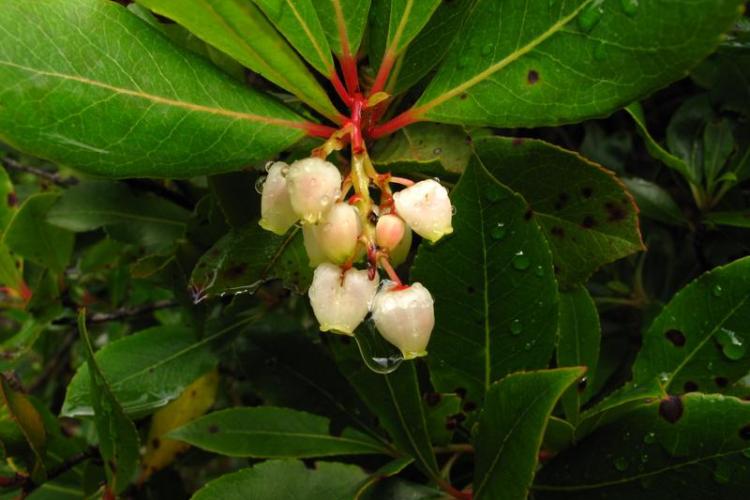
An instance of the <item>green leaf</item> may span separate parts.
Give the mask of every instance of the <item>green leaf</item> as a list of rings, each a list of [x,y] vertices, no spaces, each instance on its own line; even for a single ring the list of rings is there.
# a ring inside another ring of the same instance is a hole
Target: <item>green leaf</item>
[[[30,449],[34,464],[29,466],[32,479],[37,482],[45,482],[47,473],[44,462],[46,452],[48,436],[41,415],[26,395],[12,388],[4,376],[0,376],[0,410],[5,418],[9,418],[14,426],[22,435],[25,442],[24,447]],[[3,455],[10,457],[14,454],[6,442],[1,442]],[[5,441],[5,431],[1,437]]]
[[[427,23],[441,2],[441,0],[387,0],[388,7],[386,13],[388,19],[385,39],[384,50],[378,54],[370,54],[374,61],[379,61],[382,66],[388,59],[390,65],[407,48],[412,40],[417,36]]]
[[[17,209],[17,199],[14,187],[5,169],[0,164],[0,237],[10,221],[14,213]]]
[[[58,199],[59,193],[41,193],[29,197],[14,215],[3,235],[2,242],[14,253],[58,273],[64,271],[72,255],[74,240],[74,235],[68,231],[51,225],[45,221],[46,215]]]
[[[371,1],[367,0],[315,0],[314,4],[330,46],[334,53],[339,56],[356,55],[364,33]]]
[[[76,232],[90,231],[104,226],[127,225],[138,236],[137,240],[147,247],[167,247],[183,236],[186,222],[190,214],[187,210],[163,199],[152,195],[133,192],[126,184],[106,181],[87,181],[64,191],[60,197],[47,214],[47,221],[56,226]]]
[[[644,249],[638,226],[637,208],[632,198],[621,183],[612,173],[574,153],[538,140],[487,137],[474,140],[477,154],[492,175],[510,188],[521,194],[530,205],[534,218],[543,230],[552,250],[558,280],[563,287],[585,282],[596,269],[603,265]]]
[[[97,365],[91,341],[86,328],[86,314],[85,309],[81,309],[78,316],[78,329],[84,344],[84,350],[87,362],[91,391],[91,399],[93,408],[94,422],[99,441],[99,450],[104,461],[108,481],[115,493],[120,493],[128,486],[137,469],[139,458],[139,440],[137,431],[132,421],[128,418],[112,392],[104,375]]]
[[[704,155],[704,143],[703,139],[706,126],[714,117],[714,112],[711,105],[708,94],[700,94],[685,100],[673,115],[666,130],[666,140],[669,150],[685,164],[688,171],[687,179],[700,184],[704,179],[703,173]]]
[[[476,4],[477,0],[453,0],[441,2],[429,21],[409,46],[394,68],[388,87],[394,94],[401,93],[409,89],[429,73],[445,56],[449,52],[460,29],[467,17],[469,10]],[[384,43],[381,52],[385,50]],[[387,0],[382,1],[387,4]]]
[[[732,383],[747,374],[750,369],[750,351],[747,347],[750,340],[750,257],[745,257],[704,274],[677,293],[656,318],[643,336],[643,345],[633,367],[633,382],[642,383],[659,378],[670,395],[699,390],[706,392],[719,392]]]
[[[637,498],[647,500],[669,498],[707,498],[740,499],[746,497],[750,464],[746,455],[750,436],[750,406],[740,400],[719,395],[689,394],[682,397],[670,396],[636,409],[626,416],[598,430],[576,446],[558,455],[541,470],[533,487],[535,498],[544,499]]]
[[[734,227],[746,228],[750,228],[750,211],[718,211],[709,213],[705,216],[705,220],[715,224]]]
[[[177,2],[170,0],[137,0],[142,4],[159,14],[174,20],[185,27],[201,39],[229,55],[247,67],[293,94],[328,118],[335,119],[337,112],[324,90],[292,49],[253,2],[246,0],[184,0]]]
[[[585,287],[580,286],[569,291],[560,293],[559,320],[557,350],[557,367],[576,366],[583,366],[587,368],[586,386],[570,388],[562,397],[562,403],[567,419],[575,425],[578,421],[579,411],[584,390],[592,384],[598,360],[601,331],[597,309],[591,297]]]
[[[451,178],[457,178],[465,169],[472,156],[471,139],[461,127],[430,123],[418,123],[405,128],[375,143],[371,157],[376,166],[396,174],[405,174],[411,177],[432,178],[436,176]]]
[[[189,384],[215,366],[217,361],[210,349],[210,343],[217,334],[210,335],[199,341],[191,329],[180,326],[158,326],[141,331],[107,345],[97,353],[95,359],[109,382],[109,387],[127,414],[137,417],[151,412],[178,397]],[[91,415],[94,411],[89,372],[90,368],[83,364],[68,385],[61,415],[70,417]]]
[[[642,215],[667,224],[679,226],[687,226],[688,221],[683,214],[680,208],[669,193],[659,185],[641,178],[623,178],[622,181],[632,194],[639,209]]]
[[[286,499],[329,500],[354,498],[358,484],[367,477],[360,468],[354,465],[326,462],[316,462],[314,468],[310,469],[303,462],[295,460],[272,460],[232,473],[224,475],[210,482],[194,494],[192,500],[265,500],[273,498]]]
[[[23,284],[23,278],[18,266],[18,262],[10,253],[6,245],[0,241],[0,287],[8,287],[20,294]]]
[[[435,245],[425,243],[421,245],[412,270],[412,280],[422,282],[434,296],[436,325],[431,338],[427,360],[430,365],[432,382],[439,392],[453,392],[458,388],[466,389],[466,400],[479,404],[492,382],[514,371],[547,366],[553,350],[557,327],[558,296],[550,251],[535,218],[525,218],[528,206],[522,198],[497,181],[478,160],[473,159],[450,195],[457,212],[453,220],[454,234]]]
[[[338,436],[331,436],[329,420],[323,417],[287,408],[265,407],[233,408],[208,414],[169,433],[169,437],[177,439],[211,452],[237,457],[270,458],[305,458],[344,455],[389,454],[389,450],[367,435],[352,429],[346,429]]]
[[[102,176],[186,177],[232,170],[253,162],[267,160],[302,137],[305,122],[278,102],[234,81],[201,58],[176,48],[157,30],[116,3],[97,0],[72,0],[61,3],[54,0],[9,0],[2,3],[2,13],[5,29],[0,34],[0,93],[3,105],[0,115],[0,134],[6,142],[23,151]],[[29,58],[29,47],[34,47],[34,57]]]
[[[708,123],[704,130],[703,138],[704,150],[703,173],[709,187],[713,186],[723,169],[734,149],[734,139],[731,126],[727,119],[721,119],[719,121]]]
[[[279,236],[261,228],[257,223],[253,222],[246,226],[229,232],[201,257],[194,269],[191,278],[191,284],[196,302],[209,297],[228,293],[241,293],[254,292],[256,288],[269,279],[278,278],[282,279],[286,285],[301,293],[306,290],[312,280],[312,273],[302,239],[302,231],[294,227],[285,235]]]
[[[476,466],[474,476],[474,497],[478,499],[520,499],[527,498],[538,462],[538,455],[547,422],[556,403],[566,389],[585,372],[582,367],[512,374],[492,385],[487,393],[476,436]]]
[[[411,113],[415,116],[434,121],[504,127],[528,127],[566,123],[606,115],[620,107],[683,77],[688,70],[712,51],[738,14],[742,2],[738,0],[700,0],[692,4],[690,9],[676,9],[671,2],[660,0],[639,3],[593,0],[551,2],[547,0],[480,0],[470,14],[450,52]]]
[[[335,72],[330,48],[314,5],[313,0],[254,0],[268,18],[306,60],[317,70],[327,77]]]
[[[388,432],[396,446],[402,451],[415,459],[417,466],[430,478],[437,478],[437,464],[432,447],[414,362],[405,362],[393,372],[388,374],[378,374],[372,371],[364,364],[357,346],[343,336],[331,340],[330,344],[336,363],[339,369],[370,409],[378,418],[381,426]]]

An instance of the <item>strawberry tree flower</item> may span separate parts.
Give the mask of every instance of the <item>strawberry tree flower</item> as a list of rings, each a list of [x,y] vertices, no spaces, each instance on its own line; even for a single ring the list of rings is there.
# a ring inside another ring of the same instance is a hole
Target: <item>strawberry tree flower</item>
[[[426,355],[426,349],[435,322],[433,299],[429,291],[419,282],[408,285],[400,285],[387,281],[375,296],[372,307],[372,318],[379,333],[389,342],[400,349],[405,359],[411,359]]]
[[[411,246],[412,238],[412,231],[399,216],[391,214],[387,214],[380,217],[376,225],[375,236],[377,245],[388,252],[391,262],[395,267],[405,261]]]
[[[438,240],[444,235],[452,233],[452,206],[446,189],[435,180],[429,179],[414,184],[398,192],[393,195],[396,210],[400,217],[418,234],[424,238],[434,242]]]
[[[368,313],[378,288],[379,280],[370,278],[367,271],[353,268],[343,271],[338,266],[328,263],[323,263],[317,267],[314,273],[312,283],[308,292],[313,311],[319,323],[321,331],[331,331],[352,336],[357,326],[362,322]]]
[[[331,262],[338,264],[342,264],[351,259],[354,255],[362,228],[359,215],[357,209],[347,203],[338,202],[334,205],[319,224],[312,228],[319,247],[325,257]]]
[[[261,200],[261,218],[259,222],[260,226],[267,230],[275,233],[281,235],[285,234],[298,218],[292,207],[287,186],[287,182],[285,175],[290,166],[283,162],[274,162],[268,169],[268,175],[263,185]]]
[[[332,163],[317,157],[311,157],[295,161],[290,167],[286,177],[291,205],[297,216],[304,222],[314,224],[319,222],[333,205],[339,196],[342,180],[340,172]]]
[[[315,226],[310,224],[302,224],[303,242],[309,261],[309,266],[314,268],[323,263],[326,262],[326,256],[318,241],[315,231]]]

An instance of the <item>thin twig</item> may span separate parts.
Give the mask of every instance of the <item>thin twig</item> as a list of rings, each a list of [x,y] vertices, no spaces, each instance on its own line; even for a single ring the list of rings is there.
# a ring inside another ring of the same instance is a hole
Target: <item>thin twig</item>
[[[68,187],[77,184],[78,180],[72,177],[64,178],[58,173],[50,172],[40,168],[22,164],[19,162],[10,158],[5,157],[0,159],[0,162],[8,168],[21,172],[30,173],[60,187]]]
[[[175,307],[179,305],[177,301],[171,300],[161,300],[143,306],[135,307],[124,307],[108,313],[94,313],[88,316],[87,323],[101,323],[139,316],[163,309]],[[66,318],[57,319],[54,324],[76,324],[76,318]]]
[[[74,330],[69,332],[63,340],[59,348],[38,378],[28,386],[28,392],[34,393],[42,387],[53,377],[68,358],[68,351],[78,337],[77,333]]]
[[[89,459],[99,455],[99,451],[97,447],[92,446],[82,452],[70,456],[57,466],[48,470],[46,482],[50,482],[74,468],[78,465]],[[26,477],[22,487],[22,498],[26,497],[45,483],[36,483],[32,481],[30,477]]]

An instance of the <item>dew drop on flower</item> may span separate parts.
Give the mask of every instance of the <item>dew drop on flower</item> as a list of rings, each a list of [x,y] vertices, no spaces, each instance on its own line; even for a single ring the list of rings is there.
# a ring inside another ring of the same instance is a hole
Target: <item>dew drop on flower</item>
[[[263,194],[263,187],[266,180],[266,176],[260,176],[260,177],[256,179],[254,186],[255,191],[259,194]]]
[[[378,332],[371,317],[365,319],[365,323],[355,330],[354,337],[365,365],[374,372],[381,374],[386,374],[394,372],[404,361],[403,355],[399,349],[392,344],[386,341]]]

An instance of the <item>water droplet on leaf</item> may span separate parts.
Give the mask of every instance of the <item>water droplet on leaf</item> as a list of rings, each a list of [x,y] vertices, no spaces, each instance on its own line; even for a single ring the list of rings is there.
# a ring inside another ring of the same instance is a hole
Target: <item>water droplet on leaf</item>
[[[651,444],[655,442],[656,438],[656,434],[653,431],[646,433],[643,438],[643,442],[647,444]]]
[[[513,267],[518,270],[524,271],[528,269],[530,265],[530,261],[528,257],[524,253],[521,249],[515,255],[512,260]]]
[[[578,17],[578,22],[581,29],[585,32],[589,33],[600,20],[604,12],[602,5],[605,0],[594,0],[582,10]]]
[[[523,329],[521,321],[518,319],[514,319],[511,323],[510,329],[512,334],[515,335],[519,335],[521,334]]]
[[[632,17],[637,13],[639,5],[639,0],[621,0],[621,6],[623,10],[627,15]]]
[[[723,293],[723,289],[720,284],[716,284],[713,288],[712,290],[712,294],[716,297],[720,297]]]
[[[496,226],[491,229],[490,234],[492,238],[496,240],[500,240],[504,238],[506,233],[505,223],[497,223]]]
[[[491,54],[493,47],[493,45],[488,43],[483,46],[481,50],[481,54],[484,56]]]
[[[618,457],[613,462],[614,466],[617,470],[621,472],[625,471],[628,467],[629,465],[628,460],[624,457]]]
[[[738,336],[734,331],[722,327],[716,335],[717,340],[721,346],[723,354],[730,360],[739,360],[745,355],[746,349],[743,339]]]

